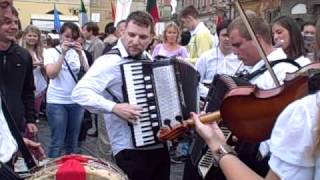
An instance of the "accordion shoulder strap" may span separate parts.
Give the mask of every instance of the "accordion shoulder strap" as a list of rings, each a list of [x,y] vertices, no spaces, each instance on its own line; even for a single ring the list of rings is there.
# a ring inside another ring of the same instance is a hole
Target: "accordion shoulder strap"
[[[263,73],[267,70],[267,68],[265,65],[263,66],[259,69],[255,71],[254,72],[247,75],[245,75],[242,77],[240,77],[241,79],[249,81],[258,75],[259,75]],[[279,60],[270,62],[271,67],[273,67],[277,64],[282,63],[287,63],[291,64],[295,66],[299,69],[302,67],[298,64],[298,63],[293,60],[289,59],[283,59]]]
[[[110,49],[107,53],[106,51],[105,55],[116,55],[121,56],[121,54],[118,48],[114,48],[112,49]]]

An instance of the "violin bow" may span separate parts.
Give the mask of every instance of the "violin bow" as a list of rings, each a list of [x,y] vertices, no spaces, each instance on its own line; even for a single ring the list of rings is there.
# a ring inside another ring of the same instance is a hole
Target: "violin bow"
[[[239,12],[240,16],[242,19],[247,28],[250,35],[252,39],[255,43],[258,50],[259,54],[262,58],[263,59],[268,70],[273,80],[277,87],[281,86],[280,85],[280,83],[275,74],[269,62],[266,54],[262,47],[260,42],[257,39],[254,30],[253,30],[251,25],[246,14],[245,14],[242,6],[239,0],[234,0],[235,5]]]

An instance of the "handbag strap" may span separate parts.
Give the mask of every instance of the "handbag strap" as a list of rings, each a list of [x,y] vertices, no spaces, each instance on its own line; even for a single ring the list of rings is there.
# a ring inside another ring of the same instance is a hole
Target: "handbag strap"
[[[65,61],[68,70],[72,77],[76,84],[78,82],[77,78],[76,78],[71,69],[66,59],[64,57],[64,63]],[[55,47],[56,50],[60,55],[61,53],[62,52]]]

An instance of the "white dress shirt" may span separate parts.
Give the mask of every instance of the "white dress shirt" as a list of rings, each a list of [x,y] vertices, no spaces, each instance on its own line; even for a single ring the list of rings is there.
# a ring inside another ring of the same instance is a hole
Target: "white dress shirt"
[[[12,157],[14,153],[18,150],[18,146],[9,129],[7,122],[5,118],[2,110],[2,106],[1,97],[0,98],[0,161],[3,163],[7,163]]]
[[[270,145],[271,157],[269,161],[270,168],[283,180],[316,180],[320,179],[320,156],[319,149],[316,151],[319,135],[319,117],[320,95],[320,91],[315,94],[309,95],[292,103],[281,113],[276,122],[272,132],[269,144]]]
[[[237,56],[232,53],[225,55],[222,53],[219,47],[215,47],[208,51],[207,51],[200,56],[195,65],[196,68],[200,75],[200,82],[199,89],[201,98],[202,97],[206,97],[208,92],[208,88],[203,85],[202,83],[206,84],[210,84],[216,74],[226,74],[231,76],[235,74],[236,72],[240,67],[242,63],[242,62],[238,60]]]
[[[200,82],[208,84],[212,82],[213,78],[216,74],[219,74],[234,75],[237,70],[242,63],[238,59],[236,55],[232,53],[225,55],[221,52],[220,48],[219,47],[217,48],[213,48],[202,55],[200,57],[197,61],[195,66],[197,70],[200,74]]]
[[[260,89],[271,89],[276,87],[276,84],[275,84],[273,79],[268,70],[266,71],[260,75],[250,80],[250,83],[253,84],[257,85]],[[272,68],[275,74],[281,85],[285,79],[286,75],[286,73],[290,73],[294,72],[298,70],[298,67],[295,66],[289,63],[283,62],[282,62],[273,66]],[[288,58],[287,57],[285,53],[281,48],[277,48],[267,56],[268,60],[270,61],[274,61],[284,59]],[[265,64],[263,60],[260,60],[257,64],[252,67],[251,68],[246,66],[245,68],[251,73],[259,69]]]
[[[123,85],[121,72],[120,65],[134,60],[124,59],[128,54],[122,43],[121,38],[117,43],[117,45],[113,48],[117,48],[120,52],[121,57],[117,55],[113,54],[109,54],[101,56],[96,60],[89,70],[85,75],[79,82],[74,89],[72,93],[72,100],[77,103],[89,110],[96,113],[100,112],[104,113],[104,117],[107,130],[111,143],[114,156],[119,152],[124,149],[134,149],[131,132],[130,128],[126,120],[122,119],[112,112],[112,110],[117,103],[112,100],[112,96],[104,89],[108,88],[120,102],[123,102],[122,83]],[[147,55],[145,51],[143,55]]]

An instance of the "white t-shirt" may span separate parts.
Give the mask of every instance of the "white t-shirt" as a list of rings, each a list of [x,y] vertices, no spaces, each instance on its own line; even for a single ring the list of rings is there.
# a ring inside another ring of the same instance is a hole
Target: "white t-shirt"
[[[272,154],[269,163],[271,169],[283,180],[316,180],[320,179],[320,152],[314,154],[318,135],[320,97],[320,92],[307,96],[290,104],[280,115],[277,120],[272,132],[271,138],[269,142],[270,150]]]
[[[5,119],[2,109],[2,105],[1,98],[0,96],[0,160],[2,163],[6,163],[12,158],[13,154],[17,151],[18,147],[18,146],[10,131],[6,120]]]
[[[53,79],[50,79],[48,88],[47,93],[47,103],[64,104],[71,104],[75,103],[71,100],[71,95],[72,91],[76,84],[72,76],[69,71],[65,62],[64,62],[60,71],[57,77]],[[74,49],[70,49],[66,54],[65,59],[68,63],[72,71],[76,78],[78,73],[80,69],[80,62],[79,57],[75,50]],[[44,66],[55,63],[59,60],[60,54],[55,48],[50,48],[44,52]],[[60,46],[57,46],[57,48],[61,53],[61,49]],[[86,59],[84,52],[82,52],[84,58]]]

